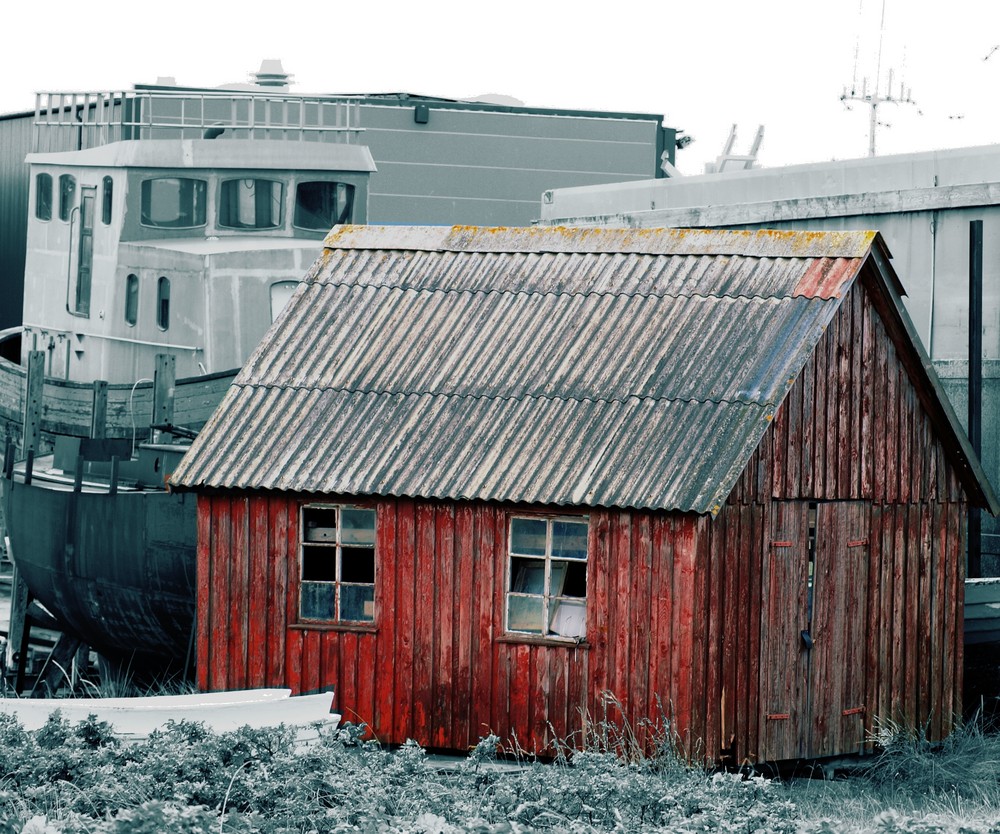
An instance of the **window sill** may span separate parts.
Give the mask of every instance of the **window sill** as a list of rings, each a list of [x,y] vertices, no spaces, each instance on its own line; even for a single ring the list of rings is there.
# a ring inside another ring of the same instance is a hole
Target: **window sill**
[[[371,633],[375,633],[379,630],[375,624],[363,623],[346,623],[300,622],[289,625],[289,629],[296,630],[339,632]]]
[[[552,636],[538,636],[527,634],[507,633],[495,638],[494,642],[512,644],[525,644],[558,647],[589,649],[590,645],[585,639],[563,638]]]

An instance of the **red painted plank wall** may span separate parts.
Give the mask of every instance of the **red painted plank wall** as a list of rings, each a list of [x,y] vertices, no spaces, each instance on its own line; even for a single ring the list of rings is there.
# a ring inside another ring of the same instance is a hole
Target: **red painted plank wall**
[[[635,728],[646,716],[656,719],[673,710],[683,717],[705,697],[706,663],[705,634],[693,626],[708,615],[706,599],[695,590],[707,580],[697,564],[707,561],[707,520],[613,510],[592,510],[587,641],[581,646],[546,644],[503,635],[507,511],[488,506],[394,499],[377,501],[376,627],[366,630],[296,626],[300,500],[287,496],[215,495],[198,499],[204,532],[210,523],[214,534],[200,537],[199,684],[204,690],[285,685],[300,693],[335,686],[337,707],[348,719],[365,721],[382,741],[401,742],[411,738],[431,747],[465,748],[492,730],[505,739],[514,735],[526,750],[542,749],[554,738],[580,737],[586,715],[593,721],[624,714]],[[606,703],[604,692],[614,693],[615,703]]]
[[[587,640],[579,646],[545,644],[503,635],[507,524],[512,508],[478,504],[387,498],[369,502],[377,508],[376,625],[368,630],[297,626],[299,506],[314,497],[212,493],[199,496],[199,597],[198,676],[202,690],[285,685],[299,692],[335,687],[335,708],[351,720],[367,722],[381,741],[398,743],[410,738],[430,747],[463,749],[491,731],[530,750],[545,749],[554,736],[579,740],[587,725],[619,710],[644,739],[643,720],[669,715],[686,749],[696,758],[769,759],[761,740],[761,686],[785,671],[768,664],[761,647],[764,554],[769,544],[772,499],[870,500],[867,605],[856,615],[864,619],[866,727],[881,716],[928,729],[937,738],[960,709],[964,498],[911,382],[866,292],[855,288],[797,381],[718,517],[591,508]]]

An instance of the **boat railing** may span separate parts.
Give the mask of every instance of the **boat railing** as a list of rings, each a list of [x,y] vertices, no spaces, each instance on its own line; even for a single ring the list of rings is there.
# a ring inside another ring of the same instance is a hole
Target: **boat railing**
[[[224,137],[261,139],[291,139],[352,144],[363,130],[360,124],[360,98],[348,96],[308,96],[242,91],[197,91],[158,89],[148,90],[85,92],[48,91],[36,93],[33,146],[35,153],[93,147],[116,141],[138,139],[183,139]]]

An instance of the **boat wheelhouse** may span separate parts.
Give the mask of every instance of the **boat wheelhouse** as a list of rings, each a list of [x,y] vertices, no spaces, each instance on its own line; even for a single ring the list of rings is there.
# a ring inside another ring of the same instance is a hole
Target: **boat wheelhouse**
[[[180,377],[238,368],[273,320],[316,255],[322,238],[334,224],[366,221],[367,177],[375,166],[365,146],[299,141],[254,142],[222,139],[125,140],[83,150],[29,155],[31,183],[22,363],[32,349],[46,351],[46,375],[73,380],[132,381],[148,375],[157,352],[176,355]]]

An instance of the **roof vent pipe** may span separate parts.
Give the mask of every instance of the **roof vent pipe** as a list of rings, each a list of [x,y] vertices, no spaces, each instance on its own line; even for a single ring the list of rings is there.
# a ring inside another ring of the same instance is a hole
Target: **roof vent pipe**
[[[982,447],[982,366],[983,288],[983,220],[972,220],[970,225],[969,296],[969,364],[968,401],[968,435],[975,455],[981,459]],[[971,579],[982,576],[981,559],[981,516],[978,508],[970,508],[968,523],[968,559],[967,574]]]
[[[287,91],[293,77],[286,73],[283,68],[280,59],[264,59],[258,71],[251,75],[251,79],[257,86]]]

